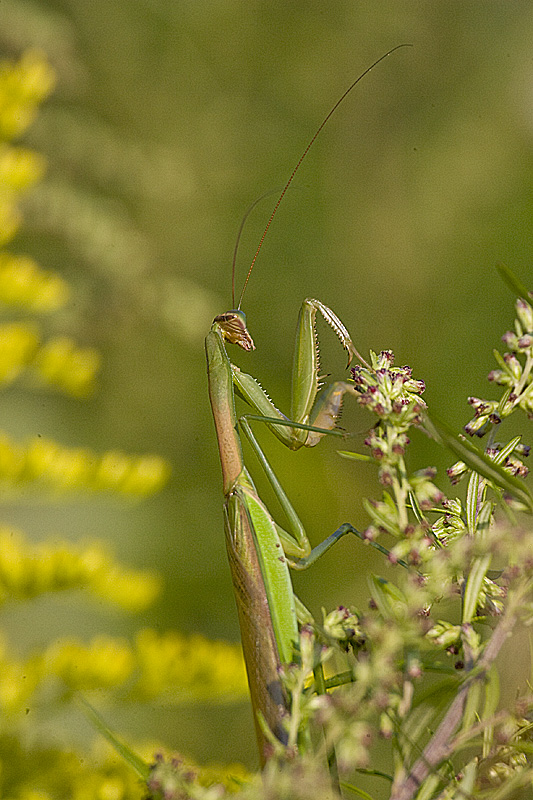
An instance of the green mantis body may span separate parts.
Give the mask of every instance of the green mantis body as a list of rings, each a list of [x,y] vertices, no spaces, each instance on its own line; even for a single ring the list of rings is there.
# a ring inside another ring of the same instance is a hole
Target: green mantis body
[[[301,523],[258,444],[246,416],[237,421],[234,395],[235,387],[279,439],[292,449],[314,445],[329,431],[333,430],[346,391],[353,391],[353,386],[343,381],[333,383],[315,405],[318,388],[318,358],[315,329],[315,317],[318,309],[331,325],[348,351],[350,362],[356,351],[345,327],[331,310],[318,301],[309,299],[303,302],[298,325],[293,374],[293,419],[289,420],[277,409],[253,377],[242,372],[232,364],[226,351],[225,341],[229,340],[247,350],[254,349],[242,311],[232,311],[215,318],[206,340],[210,397],[216,428],[223,474],[226,541],[238,611],[253,708],[262,715],[266,724],[281,742],[287,742],[282,720],[286,712],[286,702],[279,676],[279,665],[292,662],[298,634],[296,607],[288,566],[304,569],[352,526],[343,526],[313,552]],[[243,461],[239,429],[245,433],[261,462],[285,513],[288,530],[278,525],[260,498]],[[266,743],[264,733],[256,718],[256,729],[262,759]]]
[[[265,726],[283,743],[290,744],[282,721],[287,711],[286,699],[279,675],[280,666],[293,661],[298,632],[297,601],[294,596],[288,566],[298,569],[306,568],[347,532],[359,533],[346,522],[312,551],[303,526],[253,434],[250,419],[261,420],[281,442],[291,449],[316,445],[325,434],[333,433],[345,392],[355,392],[353,385],[343,381],[334,382],[315,403],[320,383],[315,320],[318,310],[333,329],[348,353],[348,366],[355,355],[364,364],[342,322],[330,309],[318,300],[306,299],[302,305],[298,322],[292,376],[292,398],[290,419],[279,411],[255,379],[232,364],[226,351],[226,340],[248,351],[255,347],[246,327],[246,318],[240,307],[250,274],[273,218],[297,170],[326,123],[355,85],[375,66],[394,51],[395,47],[376,61],[353,82],[329,112],[311,139],[291,174],[268,221],[244,283],[238,307],[215,318],[206,339],[209,391],[219,448],[223,477],[226,541],[238,611],[261,760],[265,761],[268,741]],[[280,503],[286,518],[286,529],[276,522],[261,499],[244,464],[240,436],[241,431],[250,442]],[[249,404],[255,413],[236,418],[235,391]],[[233,287],[234,292],[235,260],[234,256]]]

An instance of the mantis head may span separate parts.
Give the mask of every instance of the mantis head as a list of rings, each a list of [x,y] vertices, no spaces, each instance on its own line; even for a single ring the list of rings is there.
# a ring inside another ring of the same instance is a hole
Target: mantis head
[[[217,324],[223,338],[247,351],[254,350],[255,345],[247,329],[245,313],[239,309],[235,309],[215,317],[213,322]]]

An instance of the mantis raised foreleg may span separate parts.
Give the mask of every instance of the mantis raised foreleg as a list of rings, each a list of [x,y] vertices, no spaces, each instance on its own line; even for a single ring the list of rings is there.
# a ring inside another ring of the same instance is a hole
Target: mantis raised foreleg
[[[292,377],[292,404],[290,417],[284,416],[271,401],[256,380],[232,364],[226,352],[226,340],[248,351],[255,348],[246,326],[246,318],[240,308],[247,282],[271,222],[296,172],[316,138],[337,107],[364,75],[397,48],[393,48],[360,75],[332,108],[310,141],[287,182],[269,219],[247,275],[237,308],[216,317],[206,340],[210,400],[214,417],[223,475],[227,548],[236,598],[261,760],[266,758],[264,723],[281,742],[288,742],[283,722],[286,711],[286,700],[279,676],[279,666],[293,660],[298,631],[297,608],[287,565],[302,570],[347,532],[360,534],[347,522],[312,551],[302,524],[257,442],[250,426],[250,419],[262,420],[285,445],[293,449],[316,445],[323,435],[333,433],[345,392],[355,392],[353,385],[343,381],[334,382],[315,404],[319,383],[315,318],[318,311],[334,330],[348,354],[348,365],[355,356],[364,364],[343,324],[331,310],[318,300],[305,299],[299,317]],[[248,438],[259,459],[286,516],[286,528],[276,522],[261,499],[244,464],[239,431]],[[235,390],[257,413],[236,418]]]

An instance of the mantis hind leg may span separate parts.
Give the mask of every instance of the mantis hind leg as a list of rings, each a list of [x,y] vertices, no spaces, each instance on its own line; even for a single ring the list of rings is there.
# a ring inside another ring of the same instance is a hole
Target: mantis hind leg
[[[253,448],[259,460],[277,498],[286,516],[289,530],[274,522],[290,567],[296,570],[305,570],[315,562],[337,542],[347,534],[352,534],[384,555],[389,556],[389,550],[377,542],[369,541],[364,534],[357,529],[350,523],[344,523],[335,531],[312,550],[304,527],[267,458],[254,435],[247,417],[242,417],[239,421],[243,431]],[[399,560],[401,566],[408,567],[406,562]]]
[[[299,559],[295,561],[288,560],[292,569],[299,570],[305,570],[315,562],[337,542],[347,534],[353,534],[363,542],[371,546],[387,557],[391,555],[390,551],[382,545],[365,537],[365,534],[356,529],[351,523],[343,523],[338,529],[314,548],[311,551],[308,556]],[[410,567],[403,559],[397,559],[395,562],[406,568]]]
[[[277,498],[286,516],[289,531],[274,522],[290,567],[293,569],[303,571],[314,563],[345,535],[352,534],[384,555],[390,557],[390,551],[378,542],[371,541],[360,531],[350,523],[344,523],[325,539],[312,549],[303,524],[284,490],[271,465],[252,431],[248,419],[245,415],[239,421],[243,431],[254,450]],[[410,566],[404,561],[398,558],[397,563],[406,568]],[[260,421],[261,417],[253,417]]]

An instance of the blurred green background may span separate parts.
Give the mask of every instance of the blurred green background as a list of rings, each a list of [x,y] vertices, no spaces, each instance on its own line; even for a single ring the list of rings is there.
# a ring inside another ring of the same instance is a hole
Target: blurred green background
[[[231,259],[238,227],[247,206],[264,192],[281,187],[325,114],[355,77],[386,50],[404,41],[414,45],[392,55],[361,83],[324,130],[298,174],[263,247],[243,303],[257,351],[231,355],[239,366],[254,374],[281,408],[288,412],[294,328],[302,298],[314,295],[332,307],[348,327],[361,353],[388,347],[426,383],[429,406],[458,428],[470,418],[466,396],[490,394],[485,377],[493,365],[491,352],[513,320],[513,297],[495,275],[495,262],[503,261],[531,284],[533,87],[533,7],[530,2],[387,2],[342,0],[334,3],[244,0],[62,0],[33,3],[4,0],[0,5],[0,42],[4,55],[15,55],[30,44],[44,48],[59,74],[58,87],[24,140],[49,158],[48,178],[25,201],[26,224],[11,250],[28,252],[72,282],[74,300],[60,324],[83,344],[97,346],[105,357],[98,396],[83,402],[11,388],[1,399],[3,427],[17,438],[39,433],[75,446],[159,453],[172,462],[173,476],[165,492],[137,507],[101,500],[3,505],[3,518],[39,539],[51,536],[106,537],[129,564],[157,568],[166,578],[162,600],[139,621],[67,596],[40,601],[38,630],[33,611],[13,609],[7,624],[22,647],[71,632],[86,637],[101,631],[128,635],[143,624],[237,641],[239,635],[223,536],[220,467],[207,395],[203,340],[214,315],[231,307]],[[278,473],[316,544],[345,520],[365,526],[360,498],[378,494],[371,469],[341,460],[335,439],[294,455],[262,435]],[[157,737],[200,760],[256,762],[250,710],[241,706],[110,709],[108,721],[129,738]],[[340,603],[365,605],[366,572],[386,568],[359,544],[345,540],[309,573],[294,578],[299,593],[316,613]],[[256,207],[248,220],[239,253],[237,284],[241,284],[275,199],[269,196]],[[443,471],[452,460],[415,434],[411,466],[437,465],[445,492],[449,490]],[[346,357],[329,330],[320,327],[323,372],[342,376]],[[342,426],[363,433],[371,419],[348,402]],[[56,721],[53,736],[82,737],[80,718]],[[523,678],[515,653],[506,672],[510,685]],[[258,483],[270,503],[269,494],[259,474]]]

